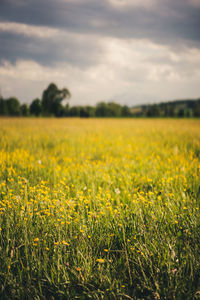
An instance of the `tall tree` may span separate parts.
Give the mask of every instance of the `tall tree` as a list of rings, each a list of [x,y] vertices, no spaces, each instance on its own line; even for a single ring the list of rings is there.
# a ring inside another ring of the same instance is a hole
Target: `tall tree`
[[[65,99],[70,98],[71,95],[68,89],[66,88],[64,88],[60,90],[57,87],[54,83],[51,83],[43,93],[42,100],[42,111],[44,115],[52,115],[59,116],[61,115],[63,110],[61,102]]]

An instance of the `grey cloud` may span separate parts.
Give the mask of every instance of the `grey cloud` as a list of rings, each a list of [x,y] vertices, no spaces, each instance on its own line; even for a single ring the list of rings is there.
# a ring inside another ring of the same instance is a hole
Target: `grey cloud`
[[[75,32],[99,34],[105,36],[113,36],[123,38],[148,38],[161,43],[168,43],[170,40],[174,42],[178,40],[182,40],[200,41],[200,33],[199,29],[200,25],[200,8],[193,5],[187,0],[169,0],[157,1],[157,4],[149,7],[139,6],[134,7],[124,6],[121,10],[111,5],[109,1],[103,0],[67,1],[59,0],[55,1],[51,0],[34,0],[23,1],[20,5],[13,1],[2,0],[0,4],[0,19],[4,21],[12,21],[26,23],[34,25],[42,25],[68,29]],[[100,26],[96,26],[95,23],[103,24]]]
[[[88,36],[84,38],[73,35],[63,34],[59,36],[50,37],[46,39],[41,39],[34,36],[28,36],[20,34],[16,34],[12,32],[0,32],[0,39],[1,43],[0,52],[0,62],[7,60],[14,64],[18,59],[25,60],[34,60],[44,65],[50,65],[50,66],[65,62],[69,64],[76,65],[80,68],[87,67],[100,61],[103,53],[103,49],[99,42],[93,37]]]
[[[193,5],[187,0],[169,0],[157,1],[157,3],[151,6],[125,6],[121,9],[114,6],[107,0],[84,0],[69,1],[59,0],[55,1],[51,0],[23,0],[19,1],[9,0],[0,0],[0,22],[15,22],[37,26],[44,26],[66,30],[73,33],[77,33],[85,37],[85,41],[78,42],[73,36],[70,40],[62,40],[55,36],[52,40],[42,40],[35,37],[20,36],[9,33],[0,33],[0,41],[1,45],[0,58],[15,61],[18,59],[32,59],[44,64],[49,64],[61,62],[66,59],[70,63],[79,64],[83,66],[98,63],[100,56],[102,50],[98,39],[105,37],[116,37],[122,39],[148,39],[160,44],[167,45],[175,51],[185,46],[199,47],[200,43],[200,6]],[[93,38],[87,37],[92,34]]]

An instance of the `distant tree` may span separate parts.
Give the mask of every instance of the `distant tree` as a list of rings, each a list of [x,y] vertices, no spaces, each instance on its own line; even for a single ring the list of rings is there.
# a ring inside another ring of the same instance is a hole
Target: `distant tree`
[[[80,113],[81,107],[79,106],[74,106],[70,108],[69,115],[73,117],[80,117]]]
[[[125,117],[131,116],[131,111],[129,107],[125,105],[123,107],[122,105],[121,114],[124,118]]]
[[[121,115],[122,108],[121,105],[114,102],[109,102],[107,105],[107,115],[111,117],[120,117]]]
[[[172,104],[171,106],[170,104],[168,112],[169,117],[175,117],[175,108]]]
[[[96,106],[96,116],[99,117],[104,117],[109,116],[108,112],[108,108],[106,103],[104,102],[99,102]]]
[[[82,108],[81,106],[80,113],[80,117],[86,118],[90,117],[94,117],[95,115],[95,107],[89,106],[83,106]]]
[[[29,106],[26,104],[22,104],[20,107],[20,111],[22,116],[28,116],[29,114]]]
[[[71,95],[68,89],[66,88],[59,90],[55,84],[53,83],[51,83],[43,93],[42,100],[42,111],[44,115],[50,115],[61,116],[62,114],[62,106],[61,102],[66,98],[70,98]]]
[[[142,117],[147,117],[148,116],[148,112],[149,106],[148,105],[145,105],[141,106],[141,111],[139,111],[138,114],[136,110],[136,114],[134,111],[134,115]]]
[[[193,111],[190,107],[187,111],[187,117],[192,118],[193,116]]]
[[[96,107],[92,106],[87,106],[85,107],[89,117],[95,117],[96,113]]]
[[[148,117],[156,117],[160,116],[160,111],[158,105],[154,104],[152,105],[151,105],[148,107],[147,114]]]
[[[8,115],[8,112],[7,101],[2,98],[4,97],[1,97],[0,100],[0,115],[4,116],[2,115]]]
[[[65,112],[64,116],[68,117],[69,115],[70,117],[70,107],[68,103],[65,105]]]
[[[199,100],[195,103],[194,108],[194,112],[193,110],[194,117],[200,117],[200,100]]]
[[[169,117],[170,111],[169,106],[166,104],[163,105],[164,110],[162,111],[164,111],[164,115],[165,117]]]
[[[41,100],[37,98],[33,100],[30,106],[30,114],[32,115],[39,116],[41,114],[42,110]]]
[[[6,102],[7,107],[8,111],[8,114],[12,116],[19,116],[20,114],[20,103],[18,99],[14,97],[11,97],[7,99]]]
[[[186,110],[184,108],[180,108],[178,113],[178,117],[181,117],[182,118],[186,116]]]

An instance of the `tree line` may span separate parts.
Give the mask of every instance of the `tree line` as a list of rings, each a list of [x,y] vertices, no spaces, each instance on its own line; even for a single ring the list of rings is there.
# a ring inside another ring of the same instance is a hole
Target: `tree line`
[[[166,117],[187,118],[200,117],[200,99],[189,99],[187,100],[179,100],[168,102],[159,103],[159,104],[144,105],[137,107],[133,108],[133,112],[134,116],[143,117]]]
[[[33,100],[30,105],[26,104],[20,104],[20,101],[16,97],[12,97],[5,99],[0,95],[0,116],[38,116],[73,117],[81,117],[85,118],[92,117],[200,117],[200,99],[192,99],[175,101],[156,104],[142,105],[134,107],[130,107],[126,105],[121,105],[114,102],[105,103],[107,102],[100,102],[95,106],[70,106],[69,103],[63,105],[63,100],[71,97],[70,91],[66,88],[60,89],[52,82],[44,91],[41,99],[38,98]]]

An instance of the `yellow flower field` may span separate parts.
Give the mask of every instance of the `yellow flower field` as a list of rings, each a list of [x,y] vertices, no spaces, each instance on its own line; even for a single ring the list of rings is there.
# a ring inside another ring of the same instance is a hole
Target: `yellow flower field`
[[[199,299],[200,283],[200,212],[200,120],[140,119],[79,119],[1,118],[0,123],[0,283],[0,299]]]

